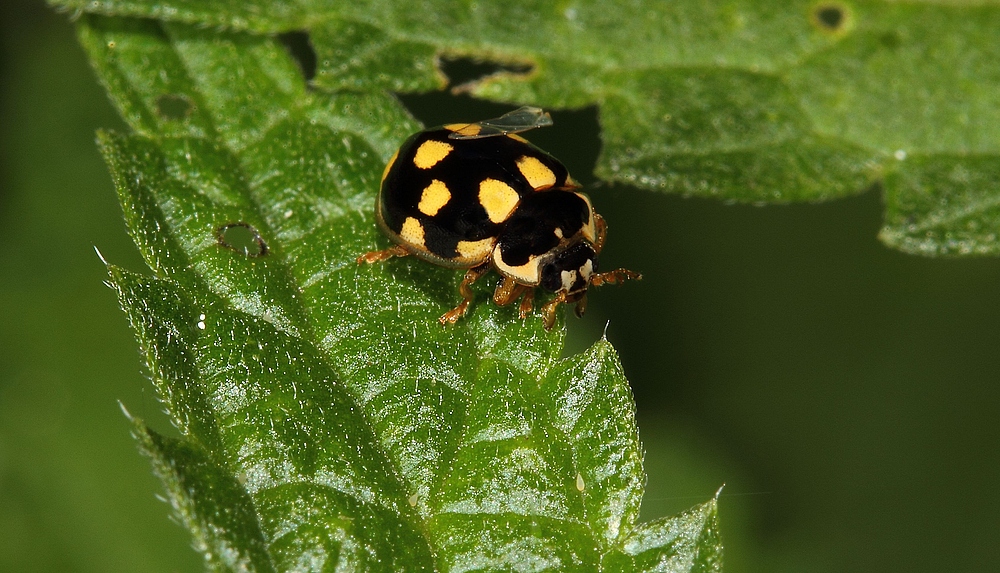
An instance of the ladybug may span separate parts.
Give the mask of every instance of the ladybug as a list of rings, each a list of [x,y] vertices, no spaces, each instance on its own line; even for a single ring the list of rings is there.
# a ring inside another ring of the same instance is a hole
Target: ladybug
[[[546,330],[553,328],[557,305],[574,303],[577,316],[583,315],[588,287],[619,283],[627,279],[642,279],[640,274],[624,269],[598,273],[598,256],[606,239],[606,224],[560,162],[516,133],[553,124],[549,114],[535,107],[523,107],[497,118],[474,123],[449,124],[416,133],[406,140],[385,168],[375,208],[377,224],[396,245],[387,249],[369,252],[357,258],[359,265],[410,255],[447,268],[468,269],[458,289],[464,300],[440,317],[441,324],[455,323],[466,313],[473,296],[470,285],[493,268],[502,276],[492,297],[497,305],[507,305],[520,298],[519,311],[522,320],[531,313],[536,286],[556,295],[541,307]]]

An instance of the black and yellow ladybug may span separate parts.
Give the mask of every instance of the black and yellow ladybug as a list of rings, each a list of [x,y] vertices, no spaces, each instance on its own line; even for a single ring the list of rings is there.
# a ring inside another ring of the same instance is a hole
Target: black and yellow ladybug
[[[465,314],[473,297],[470,285],[493,267],[503,276],[492,297],[497,304],[506,305],[521,297],[519,308],[522,320],[531,312],[535,286],[555,293],[555,297],[542,307],[545,329],[553,328],[556,307],[563,303],[576,303],[576,314],[583,315],[588,287],[642,278],[639,274],[623,269],[598,273],[598,255],[604,243],[606,226],[564,166],[556,159],[515,134],[552,123],[550,116],[539,108],[523,107],[498,118],[470,124],[451,124],[419,132],[406,140],[385,168],[376,207],[376,221],[396,246],[358,256],[358,263],[382,261],[391,257],[412,255],[444,267],[468,269],[459,288],[463,302],[439,318],[442,324],[453,323]]]

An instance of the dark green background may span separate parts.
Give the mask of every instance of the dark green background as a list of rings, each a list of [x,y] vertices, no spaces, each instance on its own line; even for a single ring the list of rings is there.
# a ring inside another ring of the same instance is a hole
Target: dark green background
[[[644,282],[595,291],[586,319],[569,321],[571,351],[583,349],[607,327],[635,390],[649,476],[645,518],[667,515],[703,501],[725,482],[720,502],[729,573],[768,571],[994,571],[1000,518],[997,406],[1000,261],[992,259],[922,259],[890,251],[875,240],[883,212],[878,189],[830,204],[756,208],[598,185],[589,177],[599,145],[596,109],[555,113],[556,127],[532,133],[531,139],[566,162],[610,223],[610,239],[603,262],[643,271]],[[117,400],[164,431],[169,426],[142,371],[139,354],[93,249],[96,245],[109,260],[136,271],[145,268],[125,233],[111,183],[93,140],[97,127],[122,128],[75,41],[68,19],[35,2],[4,0],[0,10],[0,571],[197,571],[202,568],[185,531],[168,520],[168,507],[154,498],[160,487],[135,449]],[[487,117],[507,108],[437,94],[403,98],[418,117],[430,123]]]

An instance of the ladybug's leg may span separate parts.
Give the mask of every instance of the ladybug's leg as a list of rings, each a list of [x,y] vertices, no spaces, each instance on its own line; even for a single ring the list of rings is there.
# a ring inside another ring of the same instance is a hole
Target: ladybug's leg
[[[519,305],[519,317],[523,320],[533,311],[533,300],[535,291],[534,288],[528,287],[523,287],[526,289]]]
[[[463,301],[457,306],[440,317],[439,321],[442,325],[453,324],[460,318],[466,314],[468,307],[474,296],[470,287],[473,283],[490,269],[490,264],[486,263],[470,269],[469,269],[459,287],[459,292],[463,297]]]
[[[629,280],[642,280],[642,274],[620,268],[615,270],[592,275],[590,281],[590,286],[601,286],[604,284],[617,284]]]
[[[578,317],[582,318],[585,312],[587,303],[587,297],[585,292],[577,302],[574,309],[575,313]]]
[[[493,297],[494,302],[500,306],[504,306],[514,301],[521,293],[524,287],[509,277],[503,277],[501,281],[497,284]]]
[[[607,224],[601,215],[594,213],[593,216],[596,229],[596,235],[594,247],[595,252],[600,253],[603,247],[607,233]]]
[[[558,305],[564,303],[566,299],[566,291],[560,291],[553,300],[543,305],[541,310],[544,322],[544,328],[547,330],[551,330],[555,323],[556,315],[556,309]]]
[[[518,305],[517,312],[523,321],[528,316],[534,306],[530,303],[535,297],[535,289],[526,285],[521,284],[509,277],[505,277],[497,285],[497,290],[493,291],[493,302],[500,306],[505,306],[517,300],[517,297],[521,297],[521,304]]]
[[[393,257],[402,257],[410,254],[405,248],[399,245],[395,245],[392,247],[379,251],[372,251],[359,256],[356,260],[358,264],[367,263],[373,263],[383,261]]]
[[[525,319],[531,312],[533,308],[532,302],[534,293],[534,288],[518,283],[514,280],[508,277],[504,277],[497,285],[493,298],[495,303],[500,306],[506,306],[521,296],[521,301],[519,305],[519,315],[521,319]]]

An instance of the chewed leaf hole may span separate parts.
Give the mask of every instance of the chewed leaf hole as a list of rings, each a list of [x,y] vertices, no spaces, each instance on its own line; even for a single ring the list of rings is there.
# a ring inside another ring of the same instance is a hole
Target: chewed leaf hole
[[[185,96],[181,94],[165,94],[159,96],[156,100],[157,113],[164,119],[178,121],[186,119],[193,107],[191,101]]]
[[[293,31],[279,34],[278,39],[298,65],[306,82],[310,82],[315,77],[317,69],[317,57],[309,36],[306,31]]]
[[[244,222],[237,222],[224,225],[218,228],[216,233],[218,244],[223,247],[227,248],[251,258],[263,256],[268,253],[268,247],[254,226]]]
[[[485,78],[498,74],[529,75],[534,69],[534,64],[523,62],[501,62],[489,60],[472,58],[454,58],[442,57],[440,61],[441,70],[449,80],[449,85],[458,90]]]
[[[839,3],[831,2],[825,2],[814,6],[811,16],[813,24],[822,31],[829,33],[837,33],[845,30],[849,22],[849,11],[847,6]]]

